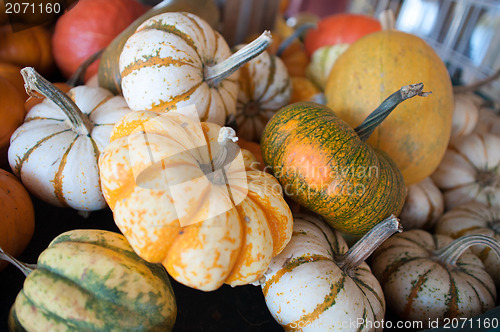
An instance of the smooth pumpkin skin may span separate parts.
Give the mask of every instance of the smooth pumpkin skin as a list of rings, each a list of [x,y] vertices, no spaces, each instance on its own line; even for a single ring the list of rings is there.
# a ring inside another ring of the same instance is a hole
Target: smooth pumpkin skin
[[[31,198],[27,191],[21,183],[13,174],[0,168],[0,209],[2,212],[2,221],[0,224],[0,247],[7,253],[13,256],[18,256],[26,247],[33,236],[35,219],[34,210]],[[2,260],[0,263],[0,271],[9,264]]]
[[[7,166],[7,157],[10,144],[10,138],[14,131],[22,124],[25,115],[23,98],[15,86],[10,83],[6,78],[0,77],[0,124],[1,122],[0,131],[0,166]]]
[[[90,229],[68,231],[55,238],[39,256],[36,269],[29,274],[10,312],[9,327],[11,331],[25,330],[30,331],[171,331],[174,325],[177,309],[174,295],[167,272],[159,265],[148,263],[138,257],[127,242],[123,235],[107,231]]]
[[[273,116],[266,126],[261,142],[263,158],[283,187],[285,193],[302,206],[324,217],[331,226],[339,231],[354,235],[362,235],[380,221],[392,214],[398,215],[404,204],[406,188],[401,174],[393,161],[384,153],[361,141],[357,133],[328,107],[310,102],[301,102],[286,106]]]
[[[21,67],[10,63],[4,62],[0,62],[0,76],[5,78],[11,82],[15,86],[22,97],[23,97],[25,101],[28,97],[24,85],[24,79],[20,73]]]
[[[335,111],[337,115],[353,127],[358,126],[389,94],[402,86],[422,81],[426,90],[433,93],[425,98],[419,98],[409,103],[404,103],[388,116],[369,138],[368,143],[388,153],[401,170],[407,186],[418,182],[429,176],[436,169],[444,154],[450,137],[454,104],[452,86],[448,72],[443,62],[428,44],[420,38],[410,34],[398,31],[379,31],[363,37],[349,47],[336,61],[329,76],[325,90],[327,105]]]

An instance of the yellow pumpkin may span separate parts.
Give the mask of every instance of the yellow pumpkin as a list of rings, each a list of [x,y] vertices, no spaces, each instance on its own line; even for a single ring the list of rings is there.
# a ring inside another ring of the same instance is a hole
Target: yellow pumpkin
[[[146,261],[163,264],[171,276],[179,282],[190,287],[206,291],[215,290],[225,283],[233,286],[254,283],[262,277],[273,257],[281,252],[290,239],[292,231],[292,217],[290,209],[284,200],[281,186],[274,177],[255,168],[256,160],[247,150],[240,150],[231,140],[235,139],[232,129],[207,122],[200,123],[195,120],[196,109],[192,118],[177,112],[160,114],[148,111],[132,112],[115,125],[110,144],[100,158],[99,165],[104,196],[114,214],[115,222],[137,253]]]
[[[327,104],[342,119],[354,127],[360,124],[373,109],[391,92],[396,90],[401,86],[421,81],[432,94],[426,98],[420,98],[414,102],[402,105],[394,112],[377,128],[369,139],[368,143],[388,153],[401,170],[407,186],[418,182],[431,175],[439,164],[446,150],[450,136],[454,104],[452,85],[445,64],[428,44],[417,36],[398,31],[386,30],[367,35],[358,40],[339,56],[330,73],[325,90]]]

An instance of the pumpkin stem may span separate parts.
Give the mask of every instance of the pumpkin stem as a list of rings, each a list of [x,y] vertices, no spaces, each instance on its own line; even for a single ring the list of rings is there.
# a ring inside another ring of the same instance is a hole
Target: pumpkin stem
[[[466,235],[458,238],[453,241],[446,246],[434,251],[433,256],[439,261],[445,264],[451,265],[455,265],[457,261],[464,252],[470,247],[476,245],[483,245],[488,247],[496,253],[500,259],[500,243],[494,238],[489,236],[477,234],[472,234],[470,235]]]
[[[21,262],[16,259],[10,255],[8,253],[4,252],[2,248],[0,248],[0,259],[8,262],[12,264],[18,268],[25,276],[26,277],[36,268],[36,264],[29,264]]]
[[[227,127],[222,127],[219,132],[218,142],[221,146],[221,148],[213,159],[213,166],[214,170],[220,169],[230,162],[234,160],[239,150],[238,144],[234,144],[239,140],[233,128]]]
[[[453,87],[453,92],[456,93],[462,93],[473,92],[480,88],[481,87],[490,83],[494,81],[499,78],[500,78],[500,69],[498,69],[495,73],[490,76],[487,77],[482,80],[477,81],[468,85],[464,85],[456,86]]]
[[[88,57],[77,69],[73,74],[66,82],[67,86],[73,87],[84,84],[84,77],[89,66],[93,64],[97,59],[99,59],[104,51],[104,49],[101,49]]]
[[[296,29],[294,31],[291,35],[284,40],[282,42],[278,47],[278,48],[276,52],[276,56],[281,57],[281,56],[287,47],[291,45],[293,41],[294,41],[300,37],[307,31],[313,28],[317,28],[317,23],[313,23],[309,22],[310,23],[305,23],[301,25]]]
[[[227,59],[213,66],[209,66],[205,67],[205,81],[212,87],[219,85],[220,82],[232,74],[246,63],[263,52],[268,47],[272,40],[271,34],[269,31],[265,31],[262,35],[236,52]]]
[[[395,17],[394,13],[392,9],[386,9],[379,14],[378,18],[383,30],[394,30],[395,28]]]
[[[418,83],[405,86],[391,95],[380,104],[359,126],[354,129],[357,133],[362,141],[366,141],[374,131],[378,125],[380,125],[387,116],[403,101],[418,95],[424,97],[432,92],[423,92],[423,83]]]
[[[20,70],[24,79],[26,91],[30,96],[39,98],[38,93],[55,103],[65,114],[69,120],[75,132],[82,135],[89,135],[92,127],[87,116],[85,116],[71,98],[43,77],[32,67],[26,67]]]
[[[338,266],[346,273],[348,273],[359,266],[363,262],[387,239],[396,232],[402,232],[402,226],[399,222],[399,219],[392,215],[387,218],[375,226],[350,248],[343,256],[336,260]]]

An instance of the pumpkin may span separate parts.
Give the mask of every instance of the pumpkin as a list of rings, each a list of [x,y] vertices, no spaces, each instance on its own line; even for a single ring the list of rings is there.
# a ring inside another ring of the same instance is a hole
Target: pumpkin
[[[132,110],[151,110],[157,112],[164,112],[195,104],[201,120],[223,125],[228,117],[235,114],[238,89],[237,74],[232,73],[263,51],[271,41],[268,31],[232,56],[227,44],[219,33],[211,28],[208,23],[193,14],[182,12],[174,12],[157,15],[145,21],[127,41],[120,57],[120,67],[123,96]]]
[[[474,131],[480,132],[484,132],[494,134],[500,136],[500,117],[494,109],[490,107],[480,107],[478,113],[478,120],[477,125]]]
[[[31,193],[52,205],[67,207],[83,211],[99,210],[107,206],[100,187],[98,164],[99,154],[109,142],[109,135],[115,122],[130,111],[122,97],[114,96],[106,89],[81,86],[73,88],[66,95],[41,76],[32,68],[23,68],[22,73],[30,93],[39,93],[46,97],[43,102],[33,107],[26,116],[25,121],[11,136],[8,154],[9,163],[15,175],[19,177]]]
[[[498,174],[500,167],[500,152],[498,148],[500,145],[500,136],[487,133],[479,133],[475,132],[467,136],[459,138],[451,142],[451,144],[437,170],[433,173],[432,178],[435,183],[443,192],[445,204],[445,208],[449,210],[455,207],[470,201],[477,201],[487,205],[493,205],[500,206],[500,179]]]
[[[17,88],[13,85],[5,78],[0,76],[0,98],[1,102],[0,111],[0,121],[1,125],[0,130],[0,167],[8,166],[7,157],[11,136],[14,132],[22,123],[25,115],[24,108],[24,100]]]
[[[214,0],[163,0],[138,18],[112,40],[112,42],[106,47],[99,64],[98,75],[99,86],[107,89],[115,94],[121,94],[121,76],[119,66],[119,59],[125,44],[128,39],[144,21],[161,13],[183,11],[192,13],[204,19],[212,28],[216,28],[219,22],[219,10]]]
[[[13,85],[14,85],[23,99],[26,100],[28,97],[24,87],[24,81],[22,76],[20,73],[21,67],[10,63],[4,62],[0,62],[0,76],[5,78]]]
[[[452,121],[451,139],[468,135],[476,128],[478,121],[478,115],[479,109],[471,98],[466,94],[454,94],[454,109]]]
[[[366,15],[349,13],[340,13],[325,17],[318,22],[316,28],[309,30],[305,36],[304,45],[308,56],[312,57],[315,51],[325,46],[331,46],[345,44],[350,45],[362,37],[368,34],[382,30],[380,22],[376,19]]]
[[[254,157],[256,162],[258,162],[258,165],[255,165],[258,169],[263,170],[265,169],[265,165],[262,157],[262,153],[261,148],[259,143],[254,142],[245,140],[245,139],[238,138],[237,144],[241,149],[246,150],[250,152],[249,156],[250,155]]]
[[[432,95],[427,98],[420,98],[411,103],[406,103],[388,117],[368,140],[369,144],[386,152],[394,160],[401,171],[407,186],[418,182],[431,175],[438,166],[446,150],[450,136],[454,106],[452,84],[445,65],[436,53],[427,43],[417,36],[394,30],[386,30],[372,33],[361,38],[349,47],[336,61],[330,73],[325,90],[327,105],[334,110],[338,116],[352,126],[357,126],[365,119],[371,109],[380,103],[390,91],[394,91],[400,86],[414,82],[423,82]]]
[[[312,55],[311,60],[306,69],[306,76],[312,81],[323,91],[324,91],[331,70],[335,62],[339,55],[346,51],[349,46],[348,44],[339,44],[341,45],[328,46],[324,46],[316,50]]]
[[[52,38],[53,53],[56,64],[65,77],[69,78],[86,59],[93,54],[98,51],[105,48],[114,38],[131,24],[136,19],[148,9],[136,0],[109,0],[104,2],[100,0],[79,0],[76,5],[59,17],[55,26]],[[88,68],[85,78],[86,80],[98,72],[98,61]]]
[[[10,26],[0,26],[0,61],[14,64],[20,67],[31,66],[44,75],[48,75],[54,72],[55,66],[54,59],[52,54],[51,37],[51,33],[46,29],[40,26],[36,26],[32,28],[13,33]]]
[[[284,64],[280,58],[265,51],[258,56],[251,60],[239,69],[239,90],[237,99],[236,112],[237,133],[239,137],[248,140],[255,141],[259,141],[267,121],[271,118],[278,109],[289,103],[292,88],[291,84],[290,77]],[[234,48],[237,50],[241,49],[244,45],[239,45]]]
[[[468,234],[483,234],[494,238],[500,242],[500,207],[489,207],[483,204],[476,202],[471,202],[456,207],[451,210],[446,212],[438,221],[435,228],[435,233],[449,236],[455,239]],[[474,246],[470,249],[483,261],[486,270],[494,280],[497,288],[500,289],[500,258],[489,248],[485,246]]]
[[[0,207],[2,211],[2,221],[0,224],[0,247],[6,252],[13,256],[19,256],[24,250],[33,236],[35,219],[33,203],[29,194],[17,178],[12,174],[0,168]],[[0,271],[6,267],[6,262],[0,261]]]
[[[286,331],[331,331],[349,329],[348,322],[357,321],[357,331],[382,331],[380,327],[374,328],[375,323],[381,321],[384,317],[386,304],[380,284],[371,272],[369,267],[364,261],[378,245],[395,232],[401,229],[396,217],[392,217],[377,225],[349,250],[340,233],[331,229],[320,219],[312,215],[296,214],[294,218],[294,228],[292,239],[281,254],[274,258],[262,281],[262,289],[268,309],[277,322],[283,326]]]
[[[421,181],[412,185],[408,186],[407,196],[402,210],[399,216],[401,224],[402,224],[405,230],[416,229],[432,229],[444,212],[444,201],[442,193],[434,183],[430,177],[428,177]]]
[[[252,283],[260,279],[268,267],[271,258],[281,252],[290,239],[292,230],[292,214],[282,195],[282,188],[273,176],[255,168],[255,158],[243,158],[248,151],[238,149],[235,143],[234,130],[210,122],[198,122],[196,110],[192,108],[190,117],[179,112],[158,113],[147,111],[131,112],[114,126],[110,144],[100,157],[99,164],[103,192],[108,204],[113,211],[115,222],[139,256],[148,261],[162,263],[173,278],[186,286],[205,291],[215,290],[224,283],[234,286]]]
[[[176,316],[176,306],[175,297],[167,274],[161,266],[148,263],[138,257],[121,234],[100,230],[72,230],[58,235],[39,256],[36,266],[31,266],[20,263],[16,263],[27,276],[22,289],[16,298],[9,316],[9,327],[11,331],[64,331],[68,330],[81,331],[85,330],[100,331],[172,331]]]
[[[325,104],[326,102],[325,97],[322,91],[309,79],[305,77],[293,76],[291,77],[292,89],[292,93],[290,99],[290,104],[302,101],[309,101],[314,102],[320,104]]]
[[[391,214],[398,215],[403,207],[406,189],[401,173],[392,160],[384,153],[374,149],[364,142],[376,126],[402,101],[408,97],[422,94],[423,84],[418,84],[410,87],[404,87],[390,96],[363,124],[354,130],[345,122],[336,116],[336,112],[323,105],[307,102],[296,103],[282,108],[269,121],[262,136],[261,145],[264,160],[290,197],[300,205],[322,216],[334,228],[345,233],[355,235],[363,235],[377,223]],[[407,91],[411,94],[402,94],[401,91]]]
[[[488,245],[500,255],[500,244],[492,238],[482,235],[468,235],[454,240],[450,237],[438,234],[432,234],[423,230],[414,229],[395,235],[383,243],[371,256],[371,266],[373,273],[377,278],[382,286],[389,310],[401,318],[410,321],[418,321],[425,327],[431,322],[439,321],[441,325],[444,319],[470,318],[486,311],[494,307],[497,294],[493,280],[485,270],[483,263],[477,256],[469,252],[465,252],[470,246],[480,244]]]

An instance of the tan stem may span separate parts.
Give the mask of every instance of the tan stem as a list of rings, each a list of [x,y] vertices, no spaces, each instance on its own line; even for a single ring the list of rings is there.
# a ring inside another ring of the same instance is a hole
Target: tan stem
[[[395,17],[394,12],[390,9],[386,9],[379,14],[378,18],[383,30],[394,30],[395,28]]]
[[[358,241],[341,257],[337,260],[337,264],[345,273],[349,273],[363,262],[387,239],[396,232],[402,232],[402,226],[399,222],[399,219],[392,215],[375,226]]]
[[[83,114],[79,108],[70,97],[40,75],[33,67],[26,67],[20,70],[25,82],[25,87],[28,94],[33,97],[38,97],[37,92],[55,103],[67,117],[74,131],[81,135],[89,135],[91,131],[92,126],[87,116]]]
[[[6,253],[0,247],[0,259],[8,262],[12,264],[18,268],[25,276],[26,277],[37,267],[35,266],[37,265],[24,263],[19,261],[10,255]]]
[[[271,34],[269,31],[265,31],[262,35],[236,52],[227,59],[213,66],[209,66],[205,67],[205,81],[212,87],[217,86],[223,80],[228,77],[245,64],[263,52],[270,44],[272,40]]]
[[[435,251],[434,250],[433,256],[439,261],[445,264],[451,265],[455,265],[457,261],[460,257],[466,250],[472,246],[477,245],[484,245],[488,247],[496,253],[500,259],[500,243],[495,239],[489,236],[476,234],[462,236],[456,239],[446,246]]]
[[[454,86],[453,88],[453,92],[456,93],[462,93],[473,92],[480,88],[481,87],[490,83],[494,81],[499,78],[500,78],[500,69],[498,69],[494,74],[482,80],[480,80],[468,85]]]

